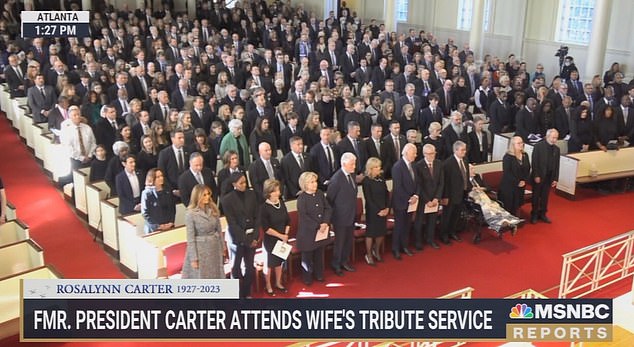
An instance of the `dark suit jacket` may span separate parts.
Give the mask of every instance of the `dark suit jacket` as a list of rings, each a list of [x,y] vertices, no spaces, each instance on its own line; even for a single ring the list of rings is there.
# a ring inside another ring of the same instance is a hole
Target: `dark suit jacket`
[[[412,195],[416,195],[418,182],[416,182],[416,177],[412,178],[404,160],[400,158],[394,165],[391,170],[393,183],[392,196],[392,205],[394,209],[405,210],[410,206],[408,202]],[[412,163],[412,170],[414,170],[414,163]]]
[[[364,169],[368,158],[375,157],[381,159],[383,162],[388,155],[387,152],[388,147],[385,144],[382,138],[379,141],[380,152],[378,152],[373,138],[369,137],[362,142],[362,146],[364,155],[363,156],[366,161],[360,164]]]
[[[165,120],[163,113],[163,109],[160,103],[157,102],[151,107],[149,112],[150,118],[150,123],[154,121],[154,120],[158,120],[162,122],[166,121]],[[170,106],[168,103],[168,118],[169,116],[169,110]]]
[[[382,71],[380,67],[377,67],[372,70],[371,79],[372,84],[373,88],[373,93],[375,93],[379,91],[384,89],[385,81],[390,76],[388,71],[387,68],[383,70]]]
[[[22,73],[22,78],[19,77],[13,68],[9,65],[7,65],[4,70],[5,79],[9,87],[10,93],[11,98],[27,96],[25,90],[19,90],[18,88],[24,85],[24,79],[25,73],[19,65],[17,67]]]
[[[550,179],[551,181],[558,180],[559,174],[560,151],[558,145],[550,146],[546,140],[543,140],[534,145],[532,154],[531,167],[532,165],[531,178],[540,177],[543,183],[545,179]],[[547,177],[548,173],[551,175]]]
[[[290,140],[293,136],[297,136],[302,137],[303,135],[303,131],[299,126],[295,128],[295,133],[291,133],[290,127],[287,126],[287,127],[282,130],[280,134],[280,140],[279,147],[284,155],[285,155],[291,151],[290,146]],[[303,143],[306,144],[306,142]]]
[[[30,109],[35,123],[39,123],[46,122],[46,117],[40,113],[44,110],[51,110],[56,103],[57,98],[54,87],[45,85],[44,88],[45,97],[42,96],[37,86],[33,86],[27,90],[27,103]]]
[[[354,187],[350,184],[342,170],[338,170],[332,177],[328,186],[327,193],[327,199],[332,209],[332,214],[331,221],[335,228],[338,226],[345,227],[350,227],[354,225],[356,213],[357,190],[358,190],[356,183]],[[354,181],[354,173],[352,177]]]
[[[406,104],[410,104],[409,99],[406,95],[402,95],[398,100],[395,110],[395,118],[396,118],[400,120],[401,118],[402,113],[402,109]],[[420,97],[415,95],[413,96],[414,104],[414,112],[412,116],[414,119],[418,119],[422,106],[422,101]]]
[[[61,123],[65,120],[63,116],[58,107],[54,107],[49,113],[48,118],[48,123],[49,129],[54,129],[61,130]]]
[[[331,177],[334,173],[338,169],[340,165],[339,158],[336,147],[332,144],[330,147],[332,151],[333,158],[332,158],[334,165],[334,170],[332,169],[328,159],[327,155],[321,142],[312,147],[310,152],[311,162],[311,167],[318,175],[319,187],[325,187],[325,182],[330,180]]]
[[[263,194],[263,184],[269,177],[268,173],[262,160],[258,159],[253,161],[250,165],[248,170],[250,182],[258,197],[259,201],[264,201]],[[281,166],[278,160],[272,157],[270,160],[274,173],[275,178],[283,183],[282,176]]]
[[[295,153],[289,152],[282,158],[281,165],[282,175],[284,178],[285,190],[285,194],[288,199],[295,199],[300,191],[300,189],[298,181],[299,177],[303,172],[311,170],[310,165],[310,159],[306,153],[301,153],[304,164],[301,168],[296,158]]]
[[[467,144],[468,140],[466,130],[459,134],[458,135],[451,125],[448,125],[442,132],[442,137],[445,149],[445,153],[453,153],[453,145],[456,141],[460,140]]]
[[[337,149],[339,154],[339,157],[345,153],[349,152],[353,154],[357,157],[356,164],[356,172],[359,173],[363,171],[361,165],[365,164],[366,158],[364,158],[364,153],[362,143],[360,140],[357,140],[357,147],[358,151],[355,151],[354,147],[349,137],[345,136],[337,145]]]
[[[385,156],[383,160],[383,168],[385,177],[388,178],[392,177],[392,168],[395,163],[401,159],[401,153],[396,154],[395,149],[395,145],[391,134],[389,134],[385,136],[384,135],[383,139],[385,150]],[[403,147],[407,142],[405,135],[399,135],[399,140],[400,148],[401,152]]]
[[[483,163],[488,161],[488,137],[487,133],[483,131],[482,136],[482,145],[483,151],[480,150],[480,143],[476,134],[474,130],[468,134],[468,154],[469,162],[474,164]]]
[[[456,109],[456,99],[454,95],[453,90],[449,92],[449,105],[447,105],[446,99],[445,95],[446,95],[444,88],[440,88],[435,92],[437,93],[439,97],[439,101],[438,106],[442,109],[443,113],[443,115],[447,116],[450,115],[451,111]]]
[[[178,188],[180,192],[181,200],[185,206],[189,206],[191,194],[194,188],[198,183],[191,170],[186,170],[179,176],[178,181]],[[203,178],[204,184],[210,188],[212,192],[212,198],[215,202],[219,196],[212,170],[206,167],[203,167],[201,174]]]
[[[144,92],[142,85],[140,81],[140,77],[136,76],[131,79],[131,84],[134,90],[135,94],[136,97],[142,100],[146,100],[148,96],[146,92]],[[146,75],[145,75],[141,78],[145,79],[148,92],[151,87],[151,82],[150,78]]]
[[[129,181],[125,169],[116,175],[116,188],[119,199],[119,211],[122,215],[131,213],[135,212],[134,209],[135,205],[140,202],[140,198],[144,188],[144,181],[139,172],[136,172],[137,177],[139,182],[139,200],[135,201],[133,194],[132,188]]]
[[[417,179],[421,183],[418,185],[419,205],[419,209],[423,210],[424,204],[437,198],[439,202],[442,197],[442,193],[444,186],[444,175],[442,167],[442,161],[435,159],[432,164],[433,172],[433,177],[431,174],[428,166],[424,159],[415,163],[413,168]]]
[[[524,142],[528,142],[528,134],[537,134],[541,133],[540,128],[539,120],[539,116],[534,112],[530,112],[524,107],[516,113],[516,135],[523,137]]]
[[[249,247],[253,241],[258,239],[259,235],[257,230],[247,234],[248,229],[255,229],[257,226],[257,216],[259,215],[258,202],[256,197],[256,193],[252,190],[247,190],[243,193],[245,199],[241,199],[238,191],[233,190],[221,198],[221,203],[228,225],[228,229],[233,243],[236,245]]]
[[[175,108],[179,110],[183,109],[185,105],[185,100],[180,90],[176,89],[171,93],[170,104]]]
[[[447,202],[451,205],[461,204],[463,200],[465,192],[463,188],[463,178],[461,170],[455,155],[450,155],[443,163],[444,183],[443,194],[443,198],[447,198],[450,202]],[[468,176],[469,167],[465,157],[463,159],[463,163]],[[467,176],[467,191],[471,190],[471,184]]]
[[[554,124],[559,133],[559,139],[563,139],[567,135],[570,133],[570,124],[574,119],[575,113],[573,107],[569,107],[569,111],[570,117],[566,112],[565,108],[562,106],[555,111],[555,122]]]
[[[164,175],[166,180],[165,184],[167,188],[171,190],[178,189],[178,179],[182,173],[189,169],[189,157],[190,153],[186,147],[183,147],[184,164],[182,170],[178,170],[178,162],[172,146],[168,146],[159,152],[158,161],[157,165],[162,171]]]
[[[101,144],[105,146],[106,151],[110,154],[112,154],[112,146],[116,139],[118,131],[113,128],[109,121],[105,118],[100,118],[95,127],[95,136],[97,144]],[[116,121],[119,127],[123,126],[124,121],[117,117]]]
[[[426,107],[421,110],[420,115],[418,119],[420,130],[423,135],[423,137],[429,135],[429,130],[428,132],[429,127],[432,122],[438,122],[442,125],[443,121],[443,117],[441,112],[439,108],[435,108],[433,114],[430,107]]]
[[[498,134],[502,133],[505,129],[511,125],[510,122],[511,117],[510,114],[510,106],[500,103],[500,99],[495,99],[491,104],[488,109],[488,115],[490,119],[489,130],[492,134]]]

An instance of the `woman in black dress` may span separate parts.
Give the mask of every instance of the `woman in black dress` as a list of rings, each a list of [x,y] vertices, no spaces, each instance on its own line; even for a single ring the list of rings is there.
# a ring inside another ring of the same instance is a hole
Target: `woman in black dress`
[[[365,199],[366,227],[365,241],[366,251],[365,260],[371,267],[375,265],[374,258],[381,263],[380,249],[387,231],[387,217],[389,210],[389,199],[388,190],[385,182],[381,177],[381,160],[374,157],[370,157],[366,164],[365,174],[366,176],[362,182],[363,192]]]
[[[263,194],[266,201],[261,207],[259,217],[262,229],[264,233],[263,245],[267,252],[267,265],[270,270],[265,273],[266,291],[269,296],[275,296],[271,283],[271,272],[275,271],[276,289],[286,294],[287,290],[282,283],[282,267],[283,259],[273,254],[273,250],[277,242],[287,243],[290,229],[290,219],[285,204],[280,200],[281,193],[279,180],[269,179],[263,183]]]
[[[91,162],[89,180],[91,182],[93,182],[104,179],[108,164],[107,152],[103,145],[97,145],[95,151],[95,155]]]
[[[145,225],[144,229],[146,234],[158,231],[168,230],[174,226],[176,211],[176,203],[170,190],[164,188],[164,174],[159,168],[152,168],[147,173],[145,181],[145,188],[141,195],[141,213],[145,221]]]
[[[328,237],[331,208],[322,191],[318,190],[317,179],[317,174],[308,171],[301,174],[298,181],[301,191],[297,200],[298,223],[297,240],[297,247],[301,252],[303,282],[307,285],[311,285],[314,279],[320,282],[324,281],[323,273],[324,253],[325,243]],[[318,231],[321,235],[325,235],[325,239],[315,242]]]
[[[147,173],[148,173],[150,169],[157,167],[158,153],[157,149],[151,136],[149,135],[143,135],[140,140],[141,148],[137,156],[136,169],[140,171],[144,178]]]
[[[203,128],[198,128],[194,130],[195,140],[195,145],[196,151],[200,153],[203,157],[204,167],[211,169],[215,176],[217,162],[217,155],[215,149],[209,144],[207,136]]]
[[[514,136],[509,143],[509,148],[503,159],[503,173],[500,185],[498,197],[503,204],[505,209],[510,213],[516,216],[524,200],[524,192],[527,181],[529,177],[531,166],[527,155],[524,151],[524,144],[523,139],[519,136]]]
[[[609,143],[613,141],[618,141],[618,136],[619,128],[615,114],[614,108],[611,106],[607,106],[604,110],[602,115],[600,114],[596,116],[599,116],[595,119],[594,132],[594,138],[596,145],[600,150],[607,151]]]
[[[571,137],[568,143],[569,153],[581,152],[585,152],[594,147],[593,123],[589,116],[589,109],[585,106],[581,106],[578,117],[571,121],[570,133]]]
[[[441,135],[442,127],[440,123],[436,122],[432,122],[428,127],[429,135],[423,138],[423,145],[428,144],[433,144],[436,150],[436,158],[440,160],[445,160],[448,156],[445,152],[443,144],[443,139]]]
[[[277,154],[277,142],[274,134],[269,123],[269,119],[264,117],[258,117],[255,123],[255,128],[251,133],[249,137],[250,143],[250,148],[251,152],[255,158],[259,158],[259,153],[258,148],[260,143],[266,142],[270,145],[274,158]]]

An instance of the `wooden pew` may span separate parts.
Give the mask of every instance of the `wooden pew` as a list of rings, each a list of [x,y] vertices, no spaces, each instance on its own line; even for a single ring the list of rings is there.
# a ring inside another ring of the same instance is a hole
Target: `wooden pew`
[[[118,221],[119,211],[118,213],[119,198],[115,197],[100,201],[101,219],[101,224],[103,235],[103,243],[109,247],[105,247],[106,251],[110,252],[115,258],[118,254],[115,252],[119,251],[118,244],[119,246],[118,235]]]
[[[30,142],[32,144],[33,137],[32,136],[32,129],[33,119],[29,109],[26,103],[26,98],[14,98],[14,109],[20,120],[19,125],[19,130],[20,136],[24,139],[28,146]],[[23,101],[18,99],[24,99]]]
[[[39,267],[44,265],[43,251],[41,247],[31,239],[29,239],[24,241],[18,242],[0,247],[0,259],[3,259],[0,263],[0,278],[8,276]]]
[[[7,117],[10,121],[15,128],[15,122],[14,113],[12,109],[12,103],[7,83],[2,83],[0,86],[0,108],[5,112]]]
[[[88,223],[93,232],[96,233],[103,231],[102,225],[101,206],[100,207],[101,201],[109,197],[110,189],[104,180],[102,180],[87,184],[86,189],[86,205],[88,216]],[[104,238],[104,244],[109,245]]]
[[[0,278],[0,340],[7,337],[15,335],[19,333],[20,314],[20,299],[21,281],[24,279],[57,279],[62,277],[54,267],[49,265],[38,267],[6,277]]]
[[[44,135],[51,140],[45,144],[44,157],[43,161],[45,169],[51,173],[54,181],[57,182],[59,178],[67,175],[71,173],[70,168],[70,163],[68,151],[65,147],[60,144],[52,143],[53,137],[53,133]]]
[[[117,219],[117,228],[119,256],[121,270],[129,276],[132,277],[136,277],[137,271],[137,250],[138,239],[144,235],[144,219],[140,213],[127,214],[129,215],[122,216]]]
[[[175,243],[186,241],[187,239],[185,226],[180,226],[167,231],[156,232],[146,235],[137,239],[136,252],[138,267],[138,278],[143,279],[157,278],[161,275],[165,268],[164,257],[162,250],[164,247]]]
[[[36,128],[34,135],[34,153],[36,158],[43,162],[44,160],[46,144],[50,143],[50,139],[44,135],[50,133],[47,123],[39,123],[35,124]]]
[[[29,230],[28,226],[21,221],[14,219],[0,226],[0,247],[29,239]]]
[[[9,201],[7,201],[7,205],[6,220],[9,221],[17,219],[17,210],[15,206]]]
[[[90,167],[73,171],[73,193],[75,200],[75,205],[76,209],[80,215],[84,218],[86,218],[88,212],[87,210],[86,187],[88,183],[90,175]]]
[[[634,147],[630,147],[604,152],[599,150],[565,155],[560,157],[560,171],[557,189],[566,196],[570,198],[574,198],[577,185],[610,180],[633,177],[634,175]]]

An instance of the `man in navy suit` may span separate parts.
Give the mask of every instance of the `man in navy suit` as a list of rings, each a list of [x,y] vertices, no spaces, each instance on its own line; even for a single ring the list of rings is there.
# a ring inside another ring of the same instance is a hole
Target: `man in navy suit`
[[[261,142],[258,146],[259,159],[253,161],[248,169],[251,185],[255,191],[259,202],[264,202],[265,200],[263,193],[263,184],[268,179],[275,179],[283,183],[281,167],[279,162],[276,158],[272,156],[272,152],[270,144],[266,142]]]
[[[423,160],[419,160],[414,166],[415,173],[419,181],[418,194],[420,199],[417,214],[415,229],[416,250],[422,250],[424,242],[428,244],[433,248],[438,249],[439,247],[434,241],[434,234],[438,213],[438,208],[441,200],[444,181],[442,166],[442,162],[436,158],[436,150],[433,144],[425,144],[422,149],[423,153]],[[436,208],[436,212],[425,213],[426,206],[431,209]]]
[[[417,149],[414,144],[406,143],[402,150],[402,158],[396,162],[392,168],[392,178],[393,182],[392,199],[392,204],[395,222],[392,243],[392,251],[395,259],[401,260],[401,251],[409,256],[413,255],[411,251],[407,248],[409,234],[411,227],[411,212],[408,212],[408,206],[418,204],[417,184],[413,166],[417,155]]]
[[[119,199],[119,211],[121,215],[127,214],[140,211],[141,205],[140,206],[141,194],[144,188],[144,182],[138,172],[136,172],[136,160],[134,156],[130,154],[122,158],[122,164],[125,168],[116,177],[116,188]]]
[[[180,129],[176,129],[171,134],[172,145],[161,150],[158,157],[158,166],[164,174],[166,179],[166,186],[173,190],[174,195],[180,196],[180,192],[178,190],[178,177],[189,168],[189,160],[188,162],[189,153],[185,147],[184,132]]]
[[[184,171],[179,177],[178,182],[178,187],[182,201],[185,206],[189,206],[191,194],[195,186],[199,184],[203,184],[209,187],[212,193],[212,200],[216,202],[219,195],[217,189],[212,170],[209,168],[203,166],[203,158],[201,154],[197,152],[195,152],[190,155],[189,162],[189,170]]]
[[[352,272],[356,271],[349,262],[350,255],[352,250],[354,238],[354,225],[356,213],[357,188],[357,184],[355,180],[355,168],[357,157],[352,153],[348,152],[343,154],[340,161],[342,167],[332,177],[328,185],[327,194],[327,198],[332,208],[332,215],[331,220],[335,233],[334,250],[332,264],[335,273],[339,276],[343,275],[342,268],[347,271]]]

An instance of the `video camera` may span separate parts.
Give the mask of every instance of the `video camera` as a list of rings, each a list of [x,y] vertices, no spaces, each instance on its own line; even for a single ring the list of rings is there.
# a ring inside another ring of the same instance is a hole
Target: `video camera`
[[[567,57],[569,50],[569,48],[570,47],[561,45],[559,49],[557,51],[555,55],[555,56],[560,58],[562,61],[566,55]]]

